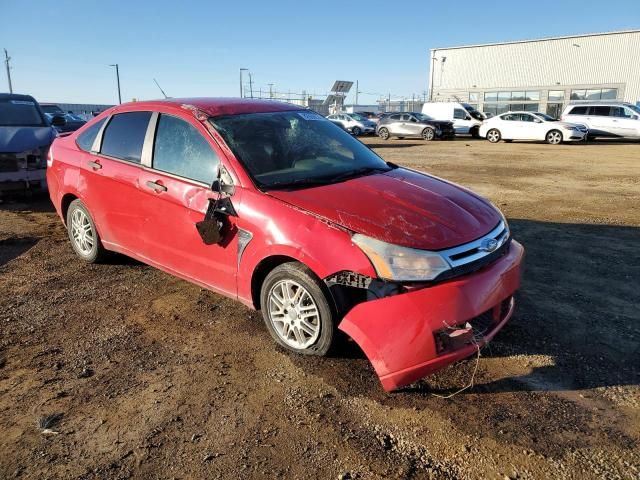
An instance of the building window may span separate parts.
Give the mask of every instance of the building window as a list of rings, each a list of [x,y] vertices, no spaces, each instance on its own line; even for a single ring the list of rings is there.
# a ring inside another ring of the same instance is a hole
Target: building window
[[[485,102],[495,102],[524,101],[536,101],[536,102],[540,100],[540,91],[502,91],[500,92],[488,92],[484,94],[484,98]]]
[[[565,92],[562,90],[552,90],[548,92],[548,101],[563,101],[564,99]]]
[[[529,111],[534,112],[538,111],[539,104],[530,104],[526,103],[528,104],[509,104],[507,108],[511,111]]]
[[[548,103],[547,105],[546,114],[554,118],[559,118],[562,112],[563,107],[563,103]]]
[[[497,101],[497,92],[486,92],[484,95],[484,100],[489,102],[493,102]]]
[[[507,101],[511,100],[511,92],[498,92],[498,101]]]
[[[526,97],[525,100],[532,101],[539,101],[540,99],[540,92],[538,91],[527,91],[525,97]]]
[[[613,99],[617,99],[617,89],[606,88],[604,89],[594,89],[576,90],[572,90],[570,96],[571,100],[590,100]]]
[[[479,96],[477,92],[470,92],[469,95],[469,102],[473,103],[478,102],[479,98]]]

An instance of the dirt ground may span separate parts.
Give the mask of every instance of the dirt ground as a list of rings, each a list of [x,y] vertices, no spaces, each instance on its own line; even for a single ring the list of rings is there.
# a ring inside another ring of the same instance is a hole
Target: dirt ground
[[[640,143],[601,143],[588,145],[496,144],[462,138],[452,142],[364,139],[387,160],[454,180],[490,198],[506,213],[515,236],[527,248],[527,264],[514,318],[482,353],[474,387],[448,399],[442,398],[469,382],[477,360],[466,360],[394,394],[385,394],[363,355],[349,342],[332,358],[308,358],[285,353],[273,344],[257,312],[122,256],[107,265],[86,265],[74,257],[63,228],[46,198],[5,200],[0,206],[0,478],[352,478],[537,479],[640,478]]]

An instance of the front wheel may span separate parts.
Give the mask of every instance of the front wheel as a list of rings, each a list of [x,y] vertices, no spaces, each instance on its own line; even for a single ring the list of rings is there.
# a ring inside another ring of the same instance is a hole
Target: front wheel
[[[388,140],[390,136],[389,132],[387,128],[386,128],[383,127],[378,130],[378,135],[381,139],[386,140]]]
[[[435,137],[435,131],[431,128],[426,127],[422,132],[422,138],[426,141],[430,141],[434,139]]]
[[[361,134],[361,130],[360,128],[356,126],[357,127],[353,127],[352,131],[353,135],[358,136]]]
[[[330,350],[335,334],[335,313],[328,299],[328,292],[318,278],[305,266],[296,262],[290,262],[278,266],[267,275],[261,290],[261,306],[264,320],[267,328],[273,338],[278,344],[291,351],[298,353],[323,356]]]
[[[95,263],[103,260],[107,253],[102,244],[94,222],[88,210],[80,199],[75,199],[69,206],[67,213],[67,228],[70,241],[75,252],[81,259],[89,263]]]
[[[487,133],[486,137],[489,142],[494,143],[498,143],[501,139],[501,134],[499,130],[495,129],[490,129]]]
[[[562,143],[563,139],[562,134],[560,131],[556,130],[552,130],[547,133],[546,138],[546,142],[553,145],[557,145],[561,143]]]

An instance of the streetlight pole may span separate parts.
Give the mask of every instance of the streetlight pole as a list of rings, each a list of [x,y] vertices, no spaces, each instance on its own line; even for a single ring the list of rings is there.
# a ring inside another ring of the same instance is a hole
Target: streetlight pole
[[[122,103],[121,98],[121,92],[119,74],[119,64],[110,64],[109,66],[115,67],[117,80],[118,95],[119,103],[120,104]]]
[[[246,68],[240,68],[240,97],[243,98],[244,98],[243,81],[243,72],[249,70]]]
[[[9,93],[13,93],[12,86],[11,76],[10,73],[10,66],[9,61],[12,59],[8,55],[6,48],[4,49],[5,57],[6,70],[7,76],[9,89]]]

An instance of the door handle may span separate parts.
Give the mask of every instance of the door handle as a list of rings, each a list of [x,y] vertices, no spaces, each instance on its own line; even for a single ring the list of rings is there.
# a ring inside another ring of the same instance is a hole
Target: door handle
[[[102,166],[99,162],[95,161],[88,161],[87,164],[90,167],[94,170],[98,170],[102,168]]]
[[[156,193],[165,192],[167,191],[167,187],[163,185],[160,183],[152,181],[147,181],[146,184],[149,188],[153,189]]]

